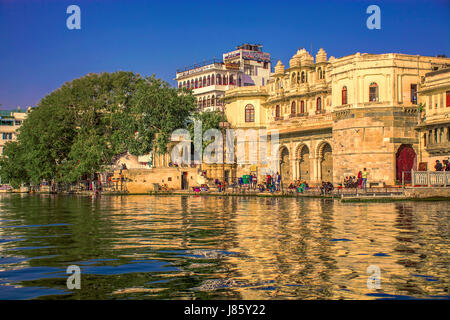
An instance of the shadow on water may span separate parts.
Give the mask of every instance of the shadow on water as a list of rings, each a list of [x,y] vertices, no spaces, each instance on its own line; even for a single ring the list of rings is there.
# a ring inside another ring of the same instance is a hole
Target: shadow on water
[[[73,196],[0,194],[0,299],[379,299],[448,298],[449,202],[416,202],[348,204],[329,199],[177,196],[107,196],[96,198]],[[81,268],[81,290],[68,290],[66,268],[74,264]],[[380,267],[381,287],[369,290],[367,268],[370,264]]]

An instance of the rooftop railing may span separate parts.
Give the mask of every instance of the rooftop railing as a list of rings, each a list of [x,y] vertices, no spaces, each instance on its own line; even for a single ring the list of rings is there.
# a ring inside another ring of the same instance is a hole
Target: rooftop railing
[[[177,67],[176,72],[179,73],[191,70],[198,68],[200,68],[207,65],[214,64],[219,64],[223,65],[224,64],[222,60],[216,59],[214,58],[210,60],[204,60],[203,62],[197,63],[194,64],[190,66],[186,66],[183,68],[178,68]]]

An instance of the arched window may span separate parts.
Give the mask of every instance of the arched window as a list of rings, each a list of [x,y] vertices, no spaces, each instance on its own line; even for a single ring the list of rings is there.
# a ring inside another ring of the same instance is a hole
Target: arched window
[[[291,105],[291,115],[295,115],[296,113],[296,104],[294,100]]]
[[[226,75],[224,75],[223,78],[223,85],[227,85],[228,84],[228,80]]]
[[[210,96],[208,96],[207,101],[207,107],[210,107],[211,105],[211,100]]]
[[[379,98],[378,97],[378,87],[377,83],[374,82],[370,84],[369,89],[369,101],[372,102],[377,102]]]
[[[222,85],[222,79],[220,74],[218,74],[217,77],[217,83],[218,85]]]
[[[206,97],[204,97],[203,100],[203,108],[207,107],[206,106]]]
[[[322,69],[320,66],[318,69],[318,77],[319,81],[321,79],[323,79],[322,74]]]
[[[253,105],[249,104],[245,107],[245,122],[254,122],[255,117],[255,113]]]
[[[275,112],[275,117],[278,118],[280,117],[280,106],[278,105],[276,105]]]
[[[305,104],[303,100],[301,102],[300,111],[302,114],[305,113]]]
[[[211,106],[215,106],[215,97],[216,96],[212,95],[211,104]]]
[[[301,83],[305,83],[306,81],[305,73],[304,70],[301,74]]]
[[[215,85],[215,76],[214,75],[215,74],[211,75],[211,85]]]
[[[197,90],[198,86],[198,79],[195,79],[195,87]]]
[[[316,101],[316,109],[317,111],[321,111],[322,109],[322,104],[321,97],[318,97]]]
[[[191,87],[193,90],[194,86],[194,81],[192,78],[191,83]]]
[[[347,100],[347,89],[345,85],[342,89],[342,105],[346,105],[348,103]]]
[[[301,83],[300,82],[300,73],[297,73],[297,84]]]
[[[291,80],[291,85],[293,86],[295,83],[296,75],[295,71],[292,75]]]
[[[238,86],[241,87],[242,85],[242,80],[240,76],[239,75],[238,82]]]
[[[234,85],[234,79],[233,75],[230,75],[230,83],[228,84],[233,85]]]
[[[211,84],[211,80],[210,75],[208,75],[207,80],[207,86],[210,86]]]

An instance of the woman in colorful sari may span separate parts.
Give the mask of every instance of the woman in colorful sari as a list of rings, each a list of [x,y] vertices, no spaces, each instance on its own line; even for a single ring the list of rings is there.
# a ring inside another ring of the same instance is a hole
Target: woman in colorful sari
[[[358,177],[358,187],[361,188],[362,188],[362,181],[363,183],[362,177],[362,173],[363,172],[359,171],[358,175],[357,179]]]

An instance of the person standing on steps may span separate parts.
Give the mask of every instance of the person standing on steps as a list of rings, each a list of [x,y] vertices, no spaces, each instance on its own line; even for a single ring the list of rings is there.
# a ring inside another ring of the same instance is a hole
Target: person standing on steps
[[[362,187],[362,172],[360,171],[358,172],[357,181],[357,187],[361,189]]]
[[[276,191],[280,191],[281,177],[281,176],[278,171],[275,176],[276,190]]]
[[[365,193],[366,191],[367,193],[367,183],[368,171],[367,173],[366,169],[365,167],[362,173],[362,185]]]

